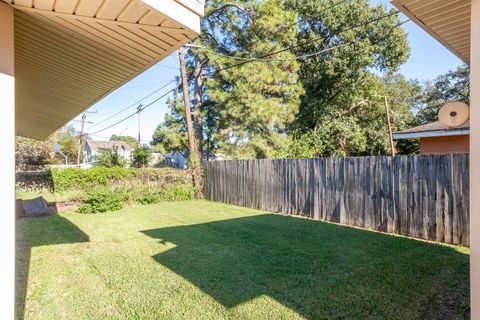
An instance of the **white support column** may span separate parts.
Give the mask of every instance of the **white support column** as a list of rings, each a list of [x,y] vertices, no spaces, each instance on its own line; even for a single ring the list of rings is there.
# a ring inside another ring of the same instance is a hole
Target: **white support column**
[[[471,35],[471,89],[470,104],[471,108],[470,133],[470,229],[471,261],[470,267],[471,285],[471,303],[472,319],[476,320],[480,319],[480,178],[480,79],[480,0],[472,0]]]
[[[15,261],[15,197],[14,193],[15,175],[15,124],[14,60],[14,39],[13,8],[0,1],[0,131],[2,154],[0,158],[0,193],[1,197],[0,216],[0,251],[1,255],[0,264],[0,319],[14,319],[14,295]]]

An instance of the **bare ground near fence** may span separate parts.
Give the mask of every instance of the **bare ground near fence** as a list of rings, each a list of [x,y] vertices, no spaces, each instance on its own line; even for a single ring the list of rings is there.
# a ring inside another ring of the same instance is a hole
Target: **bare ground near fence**
[[[205,163],[205,177],[204,194],[207,199],[247,207],[294,215],[299,215],[315,219],[441,242],[469,246],[469,157],[465,154],[448,154],[450,155],[379,157],[255,160],[214,161]]]

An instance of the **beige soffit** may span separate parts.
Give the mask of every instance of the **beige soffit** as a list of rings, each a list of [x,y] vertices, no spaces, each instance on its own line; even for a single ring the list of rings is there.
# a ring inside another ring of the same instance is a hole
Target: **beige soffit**
[[[466,63],[468,64],[470,60],[470,33],[471,11],[471,0],[392,0],[392,4],[450,50]]]
[[[146,2],[138,0],[1,0],[15,8],[15,68],[16,90],[16,128],[17,134],[41,139],[45,138],[96,102],[126,82],[172,53],[182,45],[198,36],[202,11],[199,6],[201,2],[194,0],[150,0]]]

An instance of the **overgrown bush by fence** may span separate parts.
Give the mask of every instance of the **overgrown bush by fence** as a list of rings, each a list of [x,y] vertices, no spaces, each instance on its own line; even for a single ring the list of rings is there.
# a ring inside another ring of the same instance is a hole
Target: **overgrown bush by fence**
[[[447,243],[469,245],[469,155],[456,154],[454,155],[378,157],[269,160],[246,160],[209,162],[205,164],[205,175],[204,196],[208,199],[248,207],[294,215],[302,215],[313,219],[327,221]]]
[[[17,173],[17,195],[21,198],[30,198],[42,196],[48,201],[59,202],[68,202],[72,201],[82,204],[79,211],[86,213],[104,212],[121,208],[125,204],[144,204],[157,203],[163,201],[175,201],[193,199],[193,188],[189,171],[164,168],[160,169],[149,168],[145,169],[129,168],[103,168],[99,167],[86,170],[73,168],[61,169],[53,169],[45,172],[25,173]]]
[[[186,171],[166,168],[162,169],[147,168],[145,169],[116,167],[111,168],[98,167],[87,170],[73,168],[61,169],[51,169],[52,184],[55,191],[60,192],[75,189],[79,189],[87,191],[103,186],[130,186],[137,183],[144,185],[159,185],[163,186],[184,185],[191,184],[191,178]]]

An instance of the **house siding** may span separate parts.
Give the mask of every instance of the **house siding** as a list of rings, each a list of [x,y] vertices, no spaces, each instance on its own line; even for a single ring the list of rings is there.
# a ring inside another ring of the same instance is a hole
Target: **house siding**
[[[431,137],[423,138],[420,139],[420,154],[426,154],[424,155],[435,154],[458,153],[469,153],[469,144],[470,142],[469,135],[459,135],[457,136]]]

